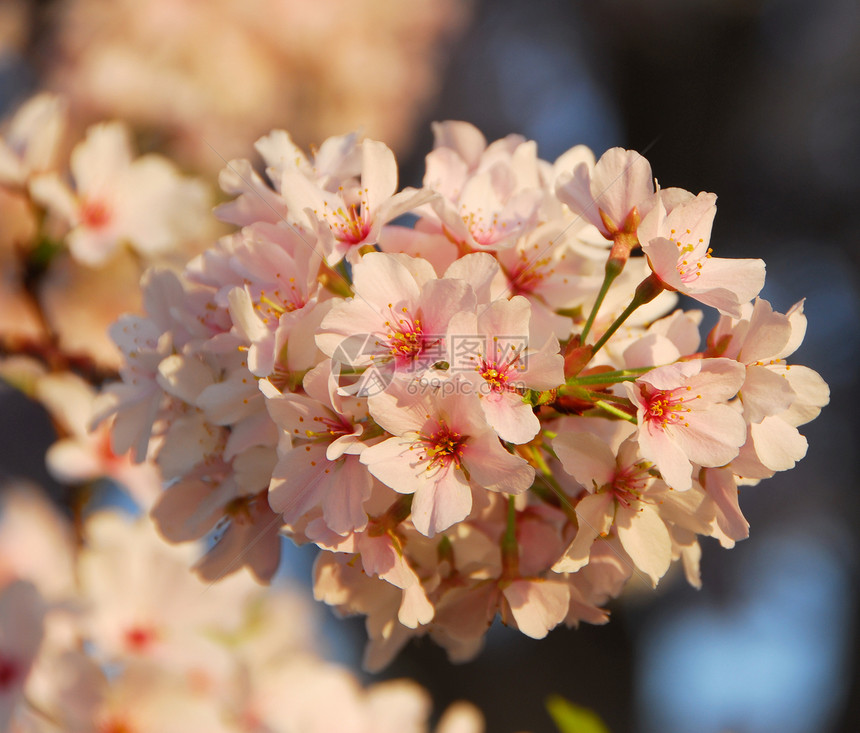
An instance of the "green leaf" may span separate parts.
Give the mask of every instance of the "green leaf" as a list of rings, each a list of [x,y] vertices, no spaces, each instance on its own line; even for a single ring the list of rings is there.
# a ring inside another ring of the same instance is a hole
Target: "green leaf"
[[[610,733],[608,728],[599,716],[593,711],[575,704],[558,695],[551,695],[546,702],[546,707],[548,712],[561,733]]]

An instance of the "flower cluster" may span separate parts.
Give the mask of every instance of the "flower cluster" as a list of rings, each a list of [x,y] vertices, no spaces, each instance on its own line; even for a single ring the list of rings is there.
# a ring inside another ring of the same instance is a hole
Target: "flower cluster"
[[[121,356],[107,334],[107,327],[123,313],[141,309],[139,282],[142,272],[152,264],[180,267],[218,233],[210,218],[211,192],[201,180],[181,175],[174,163],[156,153],[137,157],[128,127],[120,122],[100,123],[89,128],[83,140],[74,140],[68,129],[67,101],[60,97],[42,92],[24,103],[0,131],[0,273],[0,350],[31,355],[57,372],[73,368],[89,377],[118,369]]]
[[[426,691],[412,681],[396,680],[363,688],[347,669],[321,659],[312,640],[318,635],[307,600],[284,588],[263,590],[244,573],[210,587],[187,571],[194,548],[167,546],[144,517],[134,521],[116,512],[99,511],[84,521],[81,547],[76,548],[71,527],[31,485],[6,488],[0,512],[0,728],[11,733],[178,733],[185,730],[221,733],[376,731],[427,733],[431,705]],[[457,703],[446,711],[437,732],[481,733],[484,725],[479,711],[467,703]]]
[[[252,140],[275,125],[288,125],[297,139],[308,141],[361,124],[369,133],[403,151],[411,145],[415,128],[440,86],[449,46],[462,34],[474,10],[473,3],[456,0],[415,0],[393,11],[386,0],[366,0],[359,5],[348,0],[323,0],[311,6],[301,0],[248,0],[240,7],[230,0],[151,0],[147,3],[125,0],[105,4],[99,0],[58,0],[45,25],[45,50],[39,64],[48,87],[68,94],[75,126],[118,116],[160,144],[162,150],[181,163],[215,174],[223,162],[220,156],[235,156]],[[357,84],[356,65],[362,70]]]
[[[168,487],[151,511],[161,533],[173,542],[211,537],[210,550],[196,566],[202,577],[214,581],[246,564],[260,579],[271,578],[279,562],[279,533],[322,548],[315,567],[315,596],[345,613],[367,615],[367,667],[381,668],[411,636],[430,634],[458,661],[474,656],[495,616],[538,639],[558,624],[605,623],[605,605],[633,575],[656,584],[679,558],[690,583],[699,585],[699,534],[729,546],[748,535],[737,488],[793,466],[807,451],[798,429],[828,402],[828,388],[814,371],[785,362],[800,344],[806,325],[801,303],[782,315],[757,296],[764,283],[764,262],[713,258],[709,244],[716,196],[656,186],[648,161],[635,152],[612,148],[598,160],[583,146],[573,148],[552,164],[538,158],[535,143],[513,135],[489,144],[471,124],[437,123],[422,188],[398,190],[397,162],[384,144],[350,135],[329,139],[309,158],[280,130],[257,141],[265,172],[242,160],[232,161],[220,176],[223,190],[234,198],[216,211],[237,229],[178,272],[151,269],[144,281],[145,315],[122,318],[112,331],[125,357],[121,380],[102,394],[97,412],[113,418],[113,450],[156,462]],[[719,311],[721,318],[702,344],[699,332],[702,312],[674,310],[678,292]],[[410,228],[395,222],[408,212],[416,220]]]

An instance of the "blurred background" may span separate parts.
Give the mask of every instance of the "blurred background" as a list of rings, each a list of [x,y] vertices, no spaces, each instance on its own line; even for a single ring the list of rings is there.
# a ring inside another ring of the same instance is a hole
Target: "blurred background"
[[[47,88],[69,94],[74,122],[81,131],[96,120],[120,117],[134,124],[140,147],[168,153],[188,171],[214,176],[227,158],[250,155],[253,140],[273,127],[286,128],[305,146],[356,128],[396,149],[404,185],[420,185],[432,120],[463,119],[476,124],[490,141],[514,131],[537,140],[541,157],[550,161],[577,142],[601,152],[615,144],[644,152],[661,184],[718,193],[719,209],[712,244],[718,256],[763,257],[769,269],[764,296],[782,313],[803,297],[810,327],[804,344],[791,360],[816,369],[832,387],[832,400],[819,419],[803,428],[811,449],[796,469],[741,492],[741,506],[751,524],[751,537],[728,553],[705,538],[701,592],[670,575],[656,591],[635,585],[613,605],[609,626],[555,631],[541,643],[501,627],[494,630],[481,657],[454,667],[431,642],[413,642],[383,676],[411,676],[430,690],[438,709],[466,697],[484,710],[491,733],[554,730],[543,708],[552,692],[598,711],[614,733],[819,733],[860,731],[860,635],[858,631],[858,423],[855,412],[860,358],[860,231],[860,5],[854,0],[633,0],[556,1],[373,0],[247,0],[53,0],[0,0],[0,107],[5,115],[35,90]],[[51,486],[41,462],[52,435],[48,420],[36,407],[9,390],[0,392],[1,477],[25,476]],[[358,664],[364,631],[359,621],[329,623],[331,656]],[[305,550],[292,552],[284,574],[307,581],[311,558]]]

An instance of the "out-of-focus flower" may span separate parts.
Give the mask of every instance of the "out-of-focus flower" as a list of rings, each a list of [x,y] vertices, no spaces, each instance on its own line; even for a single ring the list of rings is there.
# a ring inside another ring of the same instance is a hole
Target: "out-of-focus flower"
[[[8,128],[0,140],[0,185],[24,188],[31,177],[58,169],[60,165],[60,156],[67,132],[66,103],[63,98],[42,92],[23,103],[8,124]]]
[[[140,507],[149,508],[161,490],[161,479],[155,467],[148,463],[136,464],[127,456],[116,456],[110,444],[110,424],[106,421],[91,431],[96,391],[84,380],[69,372],[44,375],[36,385],[35,396],[48,410],[61,432],[61,438],[49,448],[46,457],[48,469],[57,481],[69,484],[82,484],[104,478],[111,479],[128,492]]]
[[[209,191],[201,181],[181,176],[173,164],[156,154],[135,158],[127,128],[120,123],[105,123],[92,128],[86,140],[74,146],[69,159],[65,99],[42,92],[24,103],[4,126],[0,139],[0,211],[4,223],[0,237],[0,341],[5,349],[26,351],[53,371],[75,367],[91,376],[120,367],[120,355],[106,331],[122,313],[139,311],[141,302],[138,284],[143,269],[156,261],[165,266],[183,265],[218,230],[208,213]]]
[[[206,586],[187,572],[194,550],[165,545],[146,518],[133,519],[102,510],[82,523],[82,547],[76,557],[71,547],[52,546],[57,556],[41,555],[41,562],[73,560],[80,587],[67,586],[48,603],[26,579],[0,584],[0,725],[14,733],[89,733],[98,732],[177,733],[190,730],[217,733],[259,733],[267,731],[426,733],[432,704],[425,690],[404,679],[363,687],[349,670],[319,658],[311,610],[306,600],[286,589],[261,589],[243,574],[215,586]],[[439,733],[483,733],[483,719],[473,707],[463,703],[446,712]],[[51,544],[40,532],[54,532],[53,526],[29,524],[31,546]],[[20,508],[6,507],[15,514],[20,519]]]
[[[43,597],[52,602],[61,601],[74,593],[74,537],[68,522],[50,503],[38,487],[28,484],[12,484],[3,487],[3,499],[0,505],[0,588],[16,580],[24,580],[36,586]]]
[[[30,184],[34,197],[69,228],[66,238],[70,252],[76,260],[91,267],[103,265],[123,243],[128,243],[140,254],[150,260],[168,257],[183,243],[202,229],[199,222],[206,217],[207,191],[199,181],[181,177],[172,163],[159,156],[151,155],[133,159],[128,130],[122,123],[106,123],[90,128],[84,141],[76,146],[71,155],[71,172],[75,183],[73,191],[55,175],[38,176]]]
[[[152,134],[162,147],[198,169],[214,171],[244,150],[249,142],[273,127],[288,126],[302,145],[361,126],[373,138],[386,140],[399,152],[408,148],[415,122],[437,89],[446,45],[464,28],[472,3],[424,0],[409,3],[392,12],[388,3],[376,0],[359,4],[341,0],[328,0],[310,5],[299,0],[254,0],[239,6],[229,0],[202,3],[191,0],[158,0],[149,3],[121,0],[106,5],[98,0],[65,0],[59,5],[49,58],[51,87],[70,95],[73,117],[82,127],[104,118],[119,117]]]
[[[42,641],[43,633],[44,604],[35,587],[26,581],[17,581],[0,590],[0,726],[6,728],[23,696],[27,678]]]

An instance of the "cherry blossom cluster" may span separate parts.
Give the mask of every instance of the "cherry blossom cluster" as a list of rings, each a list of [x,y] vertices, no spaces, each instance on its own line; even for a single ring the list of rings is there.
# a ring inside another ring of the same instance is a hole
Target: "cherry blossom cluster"
[[[71,527],[30,484],[6,488],[0,512],[0,729],[13,733],[180,733],[194,730],[212,733],[309,732],[429,732],[430,698],[423,688],[404,679],[362,687],[350,671],[322,659],[312,640],[319,636],[308,601],[286,587],[262,589],[246,574],[237,574],[215,586],[205,584],[188,571],[195,549],[167,545],[144,517],[134,520],[115,511],[99,511],[86,518],[79,547]],[[468,703],[457,703],[446,711],[436,730],[440,733],[482,733],[482,715]]]
[[[439,88],[450,45],[464,32],[475,4],[458,0],[414,0],[392,12],[388,0],[320,0],[311,6],[302,0],[247,0],[240,7],[232,0],[189,1],[163,0],[117,0],[106,5],[100,0],[55,0],[55,9],[40,27],[45,40],[38,66],[46,88],[62,90],[69,97],[73,123],[78,128],[104,118],[121,118],[156,142],[170,157],[197,170],[215,174],[227,158],[244,152],[247,143],[275,125],[289,126],[297,140],[314,140],[358,125],[401,151],[412,145],[416,126]],[[21,28],[20,46],[35,30]],[[356,84],[356,59],[361,59],[361,82]]]
[[[0,129],[0,340],[1,353],[28,354],[55,371],[74,369],[94,381],[119,368],[120,354],[107,335],[107,327],[125,312],[141,310],[139,281],[143,271],[152,264],[180,268],[219,232],[209,216],[213,198],[208,186],[198,179],[183,175],[169,159],[153,153],[137,156],[129,127],[122,122],[102,122],[89,128],[82,140],[70,134],[66,99],[43,92],[26,101]]]
[[[125,356],[121,378],[100,396],[96,412],[113,418],[113,450],[156,463],[167,487],[150,512],[163,536],[175,543],[209,537],[210,549],[196,565],[201,577],[215,581],[246,565],[259,579],[270,579],[279,564],[279,535],[319,546],[314,595],[345,614],[364,614],[370,639],[364,663],[378,670],[414,635],[431,635],[457,661],[474,656],[495,616],[537,639],[559,624],[604,623],[607,603],[632,579],[655,585],[679,559],[690,584],[699,585],[700,534],[729,547],[749,533],[738,503],[738,488],[792,467],[807,451],[798,427],[815,417],[828,400],[828,388],[815,371],[785,362],[803,340],[806,324],[801,302],[782,315],[758,296],[766,274],[762,260],[712,257],[710,242],[716,196],[657,186],[646,158],[633,151],[610,149],[599,159],[579,145],[552,163],[538,159],[536,144],[515,134],[491,143],[466,122],[436,123],[422,187],[399,190],[395,157],[383,143],[350,135],[328,139],[309,157],[281,130],[256,142],[264,167],[234,159],[221,173],[220,184],[231,199],[215,212],[235,229],[180,272],[153,268],[143,280],[145,314],[121,318],[111,332]],[[719,312],[718,324],[701,340],[702,311],[676,309],[679,293]]]

